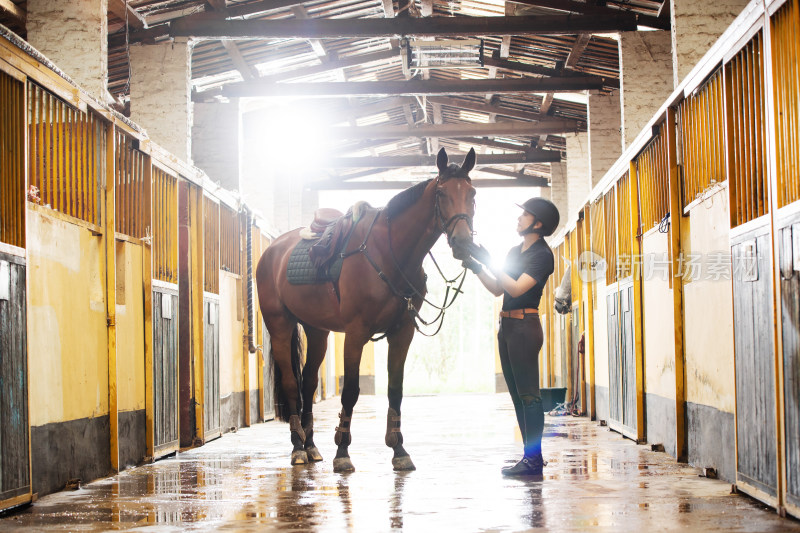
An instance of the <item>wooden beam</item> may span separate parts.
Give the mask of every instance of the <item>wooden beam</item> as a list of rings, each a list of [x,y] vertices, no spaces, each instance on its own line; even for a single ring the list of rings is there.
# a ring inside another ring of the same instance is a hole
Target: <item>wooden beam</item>
[[[142,30],[148,28],[145,20],[130,4],[126,4],[125,0],[108,0],[108,4],[107,11],[112,13],[124,22],[127,14],[127,20],[129,27],[135,30]],[[0,0],[0,6],[7,2],[11,4],[10,0]]]
[[[483,172],[513,178],[527,184],[531,184],[536,183],[536,185],[534,186],[549,187],[549,180],[545,177],[541,175],[534,175],[526,174],[523,172],[515,172],[492,168],[481,168],[477,170]]]
[[[413,127],[392,125],[384,126],[343,127],[329,128],[327,133],[331,139],[342,140],[375,139],[391,139],[433,137],[445,137],[450,138],[459,137],[497,135],[501,134],[519,136],[539,135],[544,133],[555,134],[564,134],[576,131],[574,127],[574,120],[553,120],[536,124],[520,122],[507,122],[484,124],[452,124],[434,125],[424,124]]]
[[[367,181],[355,182],[325,181],[312,183],[308,186],[314,190],[400,190],[408,188],[420,182],[413,181]],[[538,179],[473,179],[472,184],[477,188],[518,187],[549,187],[549,182],[540,178]]]
[[[588,2],[577,2],[569,0],[508,0],[514,2],[532,6],[545,8],[568,13],[575,13],[584,15],[599,16],[603,16],[613,13],[622,11],[623,10],[594,5]],[[670,21],[656,16],[636,14],[637,20],[640,25],[658,29],[670,29]]]
[[[329,54],[323,42],[315,38],[310,38],[308,41],[316,55],[320,58],[327,58]],[[291,10],[297,20],[309,20],[307,12],[303,5],[291,6]]]
[[[591,38],[591,34],[579,34],[576,39],[572,48],[565,62],[565,68],[570,69],[574,69],[577,65]],[[619,86],[619,82],[617,79],[617,89]]]
[[[468,100],[451,97],[436,96],[438,97],[428,97],[428,102],[434,103],[440,105],[445,105],[459,109],[464,109],[489,114],[493,113],[499,115],[514,118],[537,121],[544,119],[547,116],[537,113],[524,111],[502,107],[498,105],[477,102],[472,100]]]
[[[547,115],[554,100],[553,93],[548,93],[544,95],[542,103],[540,106],[540,115]]]
[[[560,162],[562,158],[562,152],[555,150],[544,150],[525,145],[522,146],[485,138],[473,137],[457,137],[453,140],[458,140],[466,143],[479,145],[511,151],[522,152],[531,158],[536,158],[538,162]]]
[[[372,82],[347,82],[259,83],[255,82],[246,86],[227,86],[223,88],[222,95],[230,97],[306,96],[387,96],[410,95],[463,94],[509,93],[524,93],[581,92],[587,90],[601,89],[604,85],[595,78],[573,77],[560,78],[537,78],[461,80],[415,80]]]
[[[259,86],[264,84],[281,82],[297,78],[315,75],[345,68],[389,60],[395,58],[399,61],[400,57],[398,49],[393,49],[350,57],[334,61],[330,61],[309,67],[300,68],[273,75],[260,77],[257,82],[246,81],[228,84],[224,87],[242,87]],[[222,89],[215,89],[194,94],[192,100],[201,101],[222,95]],[[221,41],[224,43],[233,41]]]
[[[557,69],[536,65],[529,64],[503,59],[497,55],[484,58],[484,65],[486,66],[502,68],[508,70],[521,73],[534,74],[555,77],[562,76],[560,77],[580,76],[589,79],[593,79],[607,87],[615,88],[619,88],[619,80],[615,78],[608,78],[578,73],[566,72],[562,72]],[[585,37],[587,43],[591,36],[590,34],[579,34],[578,41]],[[584,44],[581,54],[587,45]]]
[[[436,155],[409,155],[407,156],[347,157],[337,157],[323,160],[319,165],[329,168],[374,168],[436,167]],[[545,162],[549,162],[549,159],[534,155],[530,155],[524,154],[488,154],[479,156],[481,165],[512,165]]]
[[[192,20],[185,18],[172,21],[170,27],[170,36],[202,37],[217,39],[271,39],[276,38],[325,39],[350,38],[354,39],[392,37],[460,37],[520,35],[558,35],[582,33],[599,33],[637,30],[637,16],[631,13],[621,11],[615,14],[582,17],[568,16],[454,17],[343,19],[275,20]]]
[[[245,80],[253,80],[258,78],[258,71],[253,67],[247,63],[237,45],[234,41],[227,40],[223,40],[222,43],[235,67],[240,73]]]

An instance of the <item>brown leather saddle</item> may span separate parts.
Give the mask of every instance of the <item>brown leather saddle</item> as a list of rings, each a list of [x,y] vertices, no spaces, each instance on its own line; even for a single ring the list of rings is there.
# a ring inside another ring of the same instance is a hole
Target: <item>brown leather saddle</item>
[[[309,248],[309,256],[313,265],[320,270],[326,266],[347,242],[354,226],[351,210],[346,216],[336,209],[326,208],[320,208],[314,212],[314,220],[310,226],[310,230],[316,234],[321,234],[320,238]]]

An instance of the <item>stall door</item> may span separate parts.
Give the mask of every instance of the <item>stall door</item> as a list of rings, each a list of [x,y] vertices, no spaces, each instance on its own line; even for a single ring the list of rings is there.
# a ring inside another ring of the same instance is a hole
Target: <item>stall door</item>
[[[615,290],[611,290],[607,297],[607,306],[608,318],[607,322],[608,334],[608,354],[609,376],[609,421],[622,421],[622,405],[620,360],[619,356],[620,346],[619,324],[618,301],[618,295]]]
[[[220,435],[221,431],[220,406],[220,363],[219,359],[220,353],[219,330],[219,302],[215,299],[206,298],[204,304],[204,439],[207,441]]]
[[[263,352],[264,363],[263,370],[263,389],[264,421],[275,419],[274,394],[274,363],[271,352],[270,337],[266,325],[262,323],[262,335],[261,344]],[[329,383],[334,383],[334,380]]]
[[[623,415],[620,422],[635,435],[637,430],[637,408],[636,397],[637,393],[636,376],[636,357],[635,342],[633,284],[621,289],[619,294],[620,302],[620,332],[621,336],[620,351],[620,367],[622,374],[622,399]]]
[[[30,500],[30,474],[29,447],[26,329],[26,279],[25,260],[20,257],[0,253],[0,510]]]
[[[800,507],[800,213],[780,231],[779,255],[781,279],[783,352],[784,378],[784,415],[786,487],[785,498],[788,504],[796,508]]]
[[[159,457],[177,450],[179,445],[178,394],[178,387],[177,298],[177,292],[159,288],[154,290],[153,301],[153,383],[154,405],[154,456]]]
[[[732,246],[733,267],[734,329],[736,381],[737,451],[737,482],[743,483],[760,491],[771,497],[776,497],[777,475],[777,447],[775,429],[775,377],[772,311],[773,301],[770,259],[771,253],[768,226],[738,238]]]
[[[609,318],[608,322],[609,368],[609,423],[612,428],[633,439],[638,439],[637,426],[637,397],[636,362],[633,285],[631,283],[619,288],[607,297]]]

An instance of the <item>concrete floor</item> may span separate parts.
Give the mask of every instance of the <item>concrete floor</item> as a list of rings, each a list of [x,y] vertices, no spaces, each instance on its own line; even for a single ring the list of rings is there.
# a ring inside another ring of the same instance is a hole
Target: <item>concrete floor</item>
[[[416,472],[394,473],[391,467],[391,452],[383,443],[387,402],[384,397],[361,396],[352,424],[354,443],[350,449],[357,472],[343,475],[332,473],[333,435],[340,403],[338,398],[316,405],[316,440],[325,461],[311,466],[289,467],[288,424],[268,422],[227,435],[202,447],[86,485],[78,490],[45,496],[29,508],[0,520],[0,531],[96,531],[137,528],[160,532],[194,530],[253,531],[382,531],[393,530],[426,531],[750,531],[800,532],[800,522],[778,517],[773,510],[742,495],[731,495],[731,484],[699,477],[697,469],[677,463],[666,454],[653,452],[583,418],[547,417],[543,454],[548,462],[543,480],[504,479],[499,469],[519,457],[522,448],[507,394],[487,395],[408,397],[403,404],[403,427],[406,446],[418,468]]]

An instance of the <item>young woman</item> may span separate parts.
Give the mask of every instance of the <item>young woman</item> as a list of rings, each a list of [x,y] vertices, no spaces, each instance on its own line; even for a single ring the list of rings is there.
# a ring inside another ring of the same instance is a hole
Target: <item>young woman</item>
[[[539,355],[543,342],[543,332],[538,313],[538,308],[544,286],[554,269],[554,255],[543,237],[553,234],[559,222],[558,208],[551,202],[539,197],[528,200],[520,206],[523,211],[518,220],[517,231],[524,241],[509,251],[503,269],[492,268],[490,255],[482,246],[473,248],[471,260],[465,261],[465,265],[476,273],[482,284],[495,296],[504,295],[498,337],[500,358],[503,372],[515,409],[524,444],[524,456],[516,465],[502,469],[502,473],[507,476],[541,475],[543,467],[541,447],[544,419],[539,382]]]

